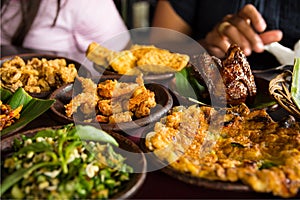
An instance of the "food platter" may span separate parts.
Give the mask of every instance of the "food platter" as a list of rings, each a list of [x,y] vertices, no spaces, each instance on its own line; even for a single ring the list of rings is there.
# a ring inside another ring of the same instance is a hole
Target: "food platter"
[[[29,60],[31,60],[34,58],[36,58],[40,60],[43,58],[47,59],[45,60],[63,59],[65,60],[67,65],[72,64],[74,64],[76,69],[77,69],[78,75],[85,77],[91,77],[91,74],[85,66],[78,62],[72,59],[66,57],[49,54],[27,53],[29,54],[19,54],[11,56],[6,56],[1,58],[0,63],[2,68],[3,63],[10,60],[14,59],[17,55],[19,57],[26,62]],[[51,93],[55,88],[50,88],[52,89],[48,91],[44,91],[37,93],[33,93],[29,92],[31,96],[38,98],[41,98],[46,99]]]
[[[258,172],[255,172],[254,170],[246,176],[246,179],[241,180],[225,179],[224,175],[230,177],[231,172],[225,170],[232,170],[229,163],[233,163],[231,159],[234,159],[233,155],[226,162],[223,157],[217,157],[217,155],[226,155],[216,151],[222,151],[222,148],[213,150],[213,151],[207,154],[203,154],[203,157],[199,157],[201,154],[196,143],[192,142],[187,151],[185,151],[190,153],[191,149],[195,149],[194,153],[187,155],[178,154],[178,152],[183,152],[183,148],[180,144],[189,144],[181,137],[177,137],[176,133],[172,138],[172,130],[168,131],[169,125],[164,126],[161,124],[155,124],[156,129],[161,131],[159,135],[153,140],[151,148],[155,148],[155,151],[151,151],[147,145],[147,135],[150,134],[153,138],[154,126],[148,127],[142,132],[142,136],[140,142],[140,147],[145,153],[148,162],[152,163],[155,169],[158,169],[170,176],[186,183],[215,190],[222,190],[248,192],[263,192],[271,197],[272,197],[271,189],[266,191],[258,191],[260,187],[248,185],[251,179],[255,177],[257,173],[261,174],[270,172],[268,170],[276,170],[277,164],[264,160],[259,168],[257,168]],[[282,194],[289,198],[293,197],[297,198],[300,194],[296,188],[296,193],[291,196],[285,193],[286,190],[284,188]],[[253,182],[263,184],[262,179],[271,181],[273,183],[277,180],[275,175],[272,180],[268,177],[266,179],[262,178]],[[244,146],[240,146],[236,143],[231,143],[232,148],[248,148]],[[211,168],[210,160],[215,160],[217,164]],[[221,163],[227,163],[228,165],[225,164],[224,171],[219,168]],[[288,124],[288,121],[283,120],[279,124],[284,128],[283,124]],[[297,128],[292,131],[296,134],[299,134],[299,123]],[[242,159],[242,154],[237,151],[233,151],[240,156],[239,159]],[[215,174],[210,171],[206,171],[208,168],[216,170]],[[172,121],[163,121],[161,123],[172,124]],[[296,167],[298,162],[290,163],[290,165]],[[218,147],[222,144],[229,144],[220,142],[216,143]],[[205,162],[200,161],[196,162],[198,157]],[[247,160],[248,164],[251,165],[252,160]],[[279,183],[275,190],[281,187]],[[289,186],[285,187],[289,192],[290,190]],[[285,155],[287,159],[292,154],[288,155]],[[262,142],[268,142],[265,138]],[[226,149],[230,152],[228,148],[224,146],[224,149]],[[200,135],[202,131],[197,131]],[[211,155],[211,157],[206,157],[206,155]],[[232,132],[237,131],[234,128]],[[278,142],[283,142],[282,140],[278,140]],[[270,123],[274,125],[274,121]],[[282,164],[282,168],[284,168],[284,164]],[[194,133],[190,133],[188,134],[193,135]],[[226,136],[223,140],[222,141],[226,140]],[[296,150],[298,147],[296,143]],[[202,178],[203,175],[207,177]],[[215,178],[219,176],[222,178]],[[194,138],[198,138],[196,135]],[[193,165],[190,163],[196,163]],[[276,196],[276,193],[272,195]],[[237,168],[240,167],[238,164]],[[255,110],[252,114],[256,112]],[[234,139],[230,141],[235,141]]]
[[[62,87],[56,90],[50,95],[50,99],[55,99],[56,101],[50,108],[53,114],[53,118],[61,122],[70,123],[88,124],[92,124],[96,126],[100,126],[103,130],[110,131],[118,131],[116,132],[135,129],[142,127],[159,120],[163,116],[164,116],[173,105],[173,101],[172,97],[168,91],[165,87],[159,84],[153,83],[148,83],[144,86],[155,93],[155,100],[157,104],[154,108],[151,108],[150,115],[142,118],[136,119],[132,121],[128,122],[112,123],[106,123],[84,122],[73,117],[67,117],[65,113],[65,105],[68,104],[73,97],[74,93],[73,92],[74,84],[69,84]],[[107,80],[115,79],[117,76],[102,76],[100,81]]]
[[[116,152],[122,154],[120,155],[126,156],[126,163],[134,168],[134,173],[130,173],[130,180],[122,187],[123,188],[111,197],[113,199],[125,199],[129,198],[136,193],[143,184],[145,180],[146,176],[147,165],[145,157],[143,153],[140,149],[135,143],[123,136],[117,133],[111,132],[110,135],[119,143],[119,147],[115,149]],[[13,142],[16,138],[20,139],[23,134],[28,137],[32,137],[40,131],[49,130],[47,129],[56,130],[62,128],[62,126],[55,126],[52,127],[39,128],[14,135],[1,140],[1,158],[3,159],[11,154],[13,150],[12,147]]]
[[[213,181],[202,178],[196,177],[188,173],[180,172],[176,170],[167,163],[161,160],[152,152],[146,147],[145,142],[145,138],[148,133],[152,130],[153,130],[153,125],[152,127],[148,127],[143,131],[140,142],[140,147],[145,154],[148,162],[154,165],[156,169],[158,169],[170,176],[183,182],[201,187],[218,190],[240,191],[242,191],[247,192],[252,191],[250,187],[240,182],[233,182],[235,183],[220,181]]]

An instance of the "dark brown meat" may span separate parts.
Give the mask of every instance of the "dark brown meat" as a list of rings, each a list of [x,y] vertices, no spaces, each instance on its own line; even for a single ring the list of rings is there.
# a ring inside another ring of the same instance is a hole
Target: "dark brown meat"
[[[226,51],[225,57],[222,61],[222,68],[220,71],[227,89],[226,93],[227,95],[227,100],[229,104],[238,104],[246,101],[247,97],[250,98],[256,95],[256,86],[252,72],[249,64],[246,57],[238,45],[231,45],[227,52]]]
[[[252,99],[256,94],[256,85],[250,67],[249,63],[247,61],[246,57],[240,48],[236,45],[231,45],[225,55],[225,58],[221,60],[216,57],[212,56],[211,57],[208,53],[204,53],[196,57],[191,61],[196,64],[195,71],[200,74],[202,83],[204,82],[209,90],[210,96],[212,103],[224,105],[224,104],[237,105],[241,103],[245,103],[247,99]]]

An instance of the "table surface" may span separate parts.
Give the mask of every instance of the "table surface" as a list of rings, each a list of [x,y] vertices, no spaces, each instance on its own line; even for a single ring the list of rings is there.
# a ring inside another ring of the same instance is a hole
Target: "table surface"
[[[217,190],[212,189],[193,185],[185,183],[174,178],[170,176],[159,170],[153,171],[147,173],[145,181],[139,190],[134,194],[133,199],[201,199],[247,199],[255,199],[276,198],[270,194],[251,192],[253,191],[239,191]],[[40,127],[53,126],[63,124],[52,119],[52,114],[50,110],[49,110],[23,128],[21,131],[29,130]],[[26,49],[17,47],[9,46],[1,46],[1,57],[9,56],[18,54],[27,53],[44,53],[57,55],[61,56],[65,56],[66,54],[54,52],[50,52],[30,49]],[[275,113],[273,117],[279,119],[287,113],[281,109]],[[263,78],[270,79],[272,74],[259,74]],[[72,54],[68,54],[67,57],[77,60],[82,59],[78,57],[72,57]],[[300,197],[298,193],[298,198]]]

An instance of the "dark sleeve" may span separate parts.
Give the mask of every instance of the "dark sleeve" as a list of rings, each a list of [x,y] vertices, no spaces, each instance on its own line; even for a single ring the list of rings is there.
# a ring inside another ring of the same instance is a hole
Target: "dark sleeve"
[[[170,3],[173,8],[178,15],[186,22],[192,27],[194,23],[194,19],[196,14],[196,8],[197,0],[169,0]]]

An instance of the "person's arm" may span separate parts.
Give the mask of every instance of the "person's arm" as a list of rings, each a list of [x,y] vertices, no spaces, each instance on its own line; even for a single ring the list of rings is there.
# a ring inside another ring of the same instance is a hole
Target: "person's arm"
[[[206,34],[205,38],[198,41],[209,53],[218,57],[223,57],[231,43],[235,43],[239,45],[247,56],[253,52],[251,51],[260,52],[264,51],[264,45],[274,42],[280,41],[282,37],[282,32],[278,30],[265,31],[266,27],[266,22],[256,8],[253,5],[249,4],[243,7],[238,13],[232,14],[225,16],[221,22],[217,23],[213,29]],[[193,27],[190,27],[175,11],[167,0],[158,1],[157,9],[154,16],[153,26],[167,28],[175,30],[188,35],[191,35]]]
[[[153,28],[154,27],[160,27],[170,29],[189,35],[192,33],[192,30],[188,23],[185,22],[174,10],[168,0],[158,0],[155,12],[152,23]]]

